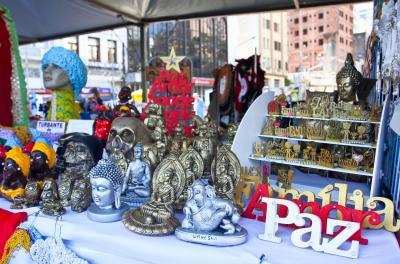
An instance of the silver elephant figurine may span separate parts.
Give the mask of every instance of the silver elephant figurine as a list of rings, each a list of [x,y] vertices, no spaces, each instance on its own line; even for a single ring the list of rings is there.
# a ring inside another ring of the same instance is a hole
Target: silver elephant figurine
[[[185,217],[182,223],[182,228],[195,230],[196,231],[201,231],[208,232],[215,231],[219,228],[225,229],[224,235],[231,235],[241,230],[243,228],[238,223],[240,216],[236,208],[231,201],[216,197],[215,191],[213,186],[207,185],[200,180],[196,180],[188,189],[188,199],[183,210]]]

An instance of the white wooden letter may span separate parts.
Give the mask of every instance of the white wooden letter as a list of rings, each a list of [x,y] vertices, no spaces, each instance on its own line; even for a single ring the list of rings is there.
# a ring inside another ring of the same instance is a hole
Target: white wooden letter
[[[297,214],[294,224],[298,226],[304,226],[306,223],[305,218],[311,219],[311,225],[310,227],[298,229],[292,232],[291,236],[291,240],[294,245],[301,248],[306,248],[310,246],[316,251],[323,251],[323,248],[321,244],[321,240],[322,224],[321,219],[317,216],[312,214],[306,213],[302,213],[298,215]],[[308,233],[311,233],[310,238],[307,242],[303,240],[303,236]]]
[[[258,237],[260,239],[277,243],[281,243],[281,239],[275,235],[278,229],[278,224],[290,224],[294,223],[296,217],[300,212],[298,206],[293,202],[289,200],[278,199],[263,197],[261,201],[267,204],[267,211],[266,216],[265,229],[264,234],[259,234]],[[282,218],[278,217],[277,211],[278,205],[282,205],[288,207],[288,212],[286,217]]]
[[[334,232],[336,226],[343,227],[346,228],[329,241],[329,238],[323,238],[323,244],[324,252],[327,253],[346,257],[353,258],[358,258],[359,246],[359,241],[354,241],[356,240],[351,241],[351,247],[347,250],[342,250],[338,248],[349,239],[352,235],[358,231],[360,227],[360,223],[351,222],[347,221],[332,219],[327,219],[327,228],[326,233],[332,235]]]

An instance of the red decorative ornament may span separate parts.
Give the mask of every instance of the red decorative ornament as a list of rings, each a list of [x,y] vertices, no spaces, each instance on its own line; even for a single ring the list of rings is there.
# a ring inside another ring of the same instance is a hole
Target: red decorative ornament
[[[184,72],[180,73],[163,69],[161,69],[159,75],[155,80],[149,93],[148,97],[152,102],[163,106],[165,110],[164,113],[164,117],[166,121],[166,128],[171,136],[175,128],[178,124],[182,125],[184,133],[189,136],[192,136],[192,128],[190,125],[192,117],[194,113],[193,106],[194,99],[191,95],[192,89],[192,84],[186,80]],[[141,115],[141,119],[145,119],[145,115]]]
[[[35,143],[31,141],[29,142],[23,147],[23,151],[26,153],[31,153],[32,150]]]
[[[0,145],[0,157],[4,159],[6,158],[6,150],[3,145]]]
[[[111,127],[112,122],[109,120],[96,120],[95,123],[95,128],[94,135],[98,138],[107,141]]]

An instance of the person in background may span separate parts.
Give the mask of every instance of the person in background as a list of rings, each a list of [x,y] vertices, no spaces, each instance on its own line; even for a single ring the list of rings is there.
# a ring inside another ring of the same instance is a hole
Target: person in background
[[[198,93],[193,93],[193,98],[195,99],[194,104],[194,109],[196,113],[199,117],[204,118],[206,114],[206,109],[204,101],[200,98]]]
[[[93,113],[95,113],[98,106],[103,105],[103,102],[97,89],[98,88],[92,88],[90,91],[90,95],[86,104],[86,112]]]

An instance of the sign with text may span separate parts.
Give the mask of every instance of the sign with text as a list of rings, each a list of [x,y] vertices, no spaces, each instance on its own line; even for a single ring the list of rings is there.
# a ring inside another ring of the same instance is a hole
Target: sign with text
[[[65,133],[65,122],[53,121],[38,121],[37,124],[37,128],[36,126],[37,131],[41,132],[42,136],[46,138],[52,142],[53,144],[57,142],[60,137]]]

